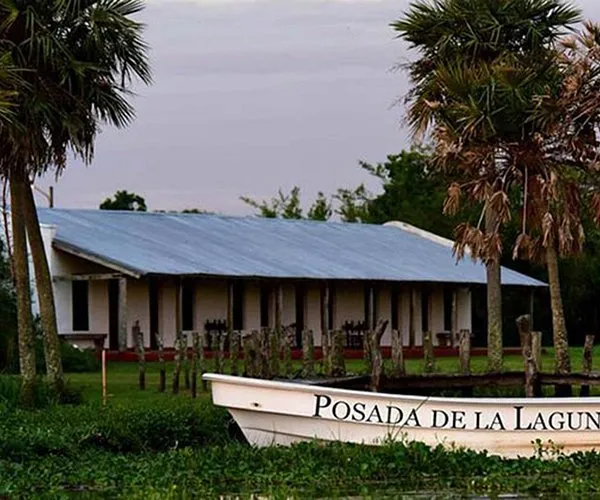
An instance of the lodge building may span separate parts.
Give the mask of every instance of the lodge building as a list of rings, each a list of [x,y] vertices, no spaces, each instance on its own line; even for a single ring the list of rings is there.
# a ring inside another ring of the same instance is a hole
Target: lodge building
[[[381,344],[390,345],[390,329],[402,331],[403,346],[422,346],[423,332],[432,331],[436,345],[452,345],[461,329],[471,330],[472,286],[485,284],[485,267],[468,259],[456,262],[450,241],[400,222],[378,225],[271,219],[198,214],[149,213],[72,209],[38,209],[41,227],[54,285],[59,333],[68,340],[87,347],[100,339],[107,349],[124,350],[134,346],[131,327],[138,322],[148,348],[156,348],[156,332],[162,333],[166,347],[172,347],[176,331],[226,330],[229,320],[234,330],[252,331],[278,323],[294,330],[299,346],[303,329],[312,329],[316,345],[320,345],[322,328],[346,330],[348,347],[359,346],[361,333],[383,318],[390,324]],[[502,269],[502,285],[534,289],[545,284],[511,270]]]

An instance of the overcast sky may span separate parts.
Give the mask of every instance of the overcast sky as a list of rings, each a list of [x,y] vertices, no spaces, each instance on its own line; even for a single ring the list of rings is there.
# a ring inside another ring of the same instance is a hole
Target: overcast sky
[[[359,160],[377,162],[411,144],[402,124],[403,106],[393,104],[407,92],[406,74],[392,69],[409,55],[388,24],[402,15],[410,1],[406,0],[150,0],[142,17],[146,23],[155,83],[149,88],[140,88],[134,101],[138,119],[126,130],[105,129],[98,138],[95,160],[88,168],[74,161],[55,186],[56,207],[96,208],[103,198],[122,188],[144,195],[150,209],[180,209],[194,207],[231,214],[243,214],[252,212],[238,197],[270,198],[279,189],[300,185],[306,204],[321,190],[330,193],[341,187],[353,187],[365,180],[372,190],[377,188],[357,165]],[[600,17],[600,0],[580,0],[576,2],[595,21]],[[42,188],[55,180],[43,179]]]

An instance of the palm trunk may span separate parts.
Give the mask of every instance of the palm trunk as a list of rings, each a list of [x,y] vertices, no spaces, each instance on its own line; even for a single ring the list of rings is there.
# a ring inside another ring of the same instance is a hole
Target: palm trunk
[[[560,288],[558,261],[557,252],[552,241],[546,250],[546,259],[549,281],[553,330],[553,340],[555,351],[555,369],[558,374],[568,374],[571,368],[568,347],[568,340],[564,314]]]
[[[31,304],[26,234],[23,213],[23,204],[24,194],[22,188],[23,184],[19,180],[20,172],[16,169],[12,173],[10,182],[11,200],[11,220],[13,236],[13,266],[14,278],[16,286],[17,302],[18,337],[20,372],[22,378],[20,399],[23,405],[30,407],[34,406],[36,369],[35,354],[35,341],[32,327]]]
[[[502,313],[501,276],[501,269],[499,256],[495,259],[490,261],[486,264],[487,282],[487,328],[488,366],[488,370],[492,372],[502,371],[503,363]],[[486,211],[486,233],[490,233],[494,231],[495,221],[495,215],[489,206]]]
[[[44,349],[46,360],[46,370],[49,383],[57,395],[62,394],[64,387],[64,380],[60,347],[52,282],[47,258],[40,228],[32,190],[26,179],[22,179],[23,206],[25,224],[29,241],[34,268],[44,339]]]

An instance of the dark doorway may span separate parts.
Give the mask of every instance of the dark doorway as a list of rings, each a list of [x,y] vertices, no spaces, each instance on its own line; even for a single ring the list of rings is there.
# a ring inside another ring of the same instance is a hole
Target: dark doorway
[[[305,327],[304,316],[305,318],[305,304],[306,290],[304,284],[297,284],[295,288],[295,319],[296,341],[296,347],[302,347],[302,333]]]
[[[80,280],[82,281],[77,280],[72,282],[72,306],[73,310],[72,321],[72,327],[73,331],[89,331],[89,285],[88,281]]]
[[[260,324],[261,328],[269,328],[271,323],[270,318],[270,304],[272,296],[273,286],[267,283],[261,283],[260,288]]]
[[[234,282],[233,287],[233,302],[232,306],[233,310],[233,330],[240,331],[244,329],[244,293],[245,291],[243,282]]]
[[[159,324],[159,308],[158,293],[159,289],[157,280],[154,278],[149,280],[149,302],[150,336],[150,348],[155,351],[158,347],[156,335],[158,334]]]
[[[109,318],[109,350],[119,350],[119,280],[109,280],[108,285]]]

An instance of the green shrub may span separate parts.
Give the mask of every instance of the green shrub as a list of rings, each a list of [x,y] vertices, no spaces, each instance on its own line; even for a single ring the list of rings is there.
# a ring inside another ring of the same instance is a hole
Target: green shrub
[[[130,406],[110,405],[104,408],[92,405],[72,406],[51,406],[42,411],[17,410],[0,406],[0,457],[7,456],[18,460],[33,459],[47,455],[75,455],[91,450],[106,450],[114,452],[130,452],[155,451],[211,444],[221,444],[231,441],[228,431],[229,417],[225,410],[213,406],[209,402],[166,398],[158,405],[154,402],[136,403]]]
[[[86,439],[86,443],[105,449],[122,452],[136,452],[144,450],[163,450],[180,447],[203,445],[207,443],[224,442],[228,440],[227,427],[228,413],[209,404],[202,404],[180,399],[171,399],[158,406],[146,403],[133,406],[111,406],[103,410],[102,418],[98,419],[93,431]]]
[[[68,343],[64,342],[61,345],[61,353],[63,366],[63,370],[68,373],[77,373],[94,372],[100,370],[100,362],[94,349],[84,349],[78,348]]]
[[[73,387],[67,382],[61,395],[57,398],[55,393],[43,377],[38,377],[36,381],[35,388],[33,406],[37,409],[41,409],[55,404],[72,405],[80,405],[83,401],[83,393],[81,389]],[[14,409],[20,406],[20,402],[21,380],[19,376],[13,375],[0,376],[0,407],[7,409]]]

